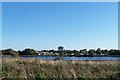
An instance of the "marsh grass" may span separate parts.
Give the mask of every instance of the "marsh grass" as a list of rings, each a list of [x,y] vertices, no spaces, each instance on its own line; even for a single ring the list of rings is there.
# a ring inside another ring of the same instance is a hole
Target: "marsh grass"
[[[107,78],[113,79],[116,78],[119,80],[120,78],[120,61],[64,61],[60,60],[54,61],[48,61],[37,59],[31,58],[27,59],[15,58],[3,58],[2,61],[2,72],[0,74],[4,78],[26,78],[37,79],[43,80],[48,78],[48,79],[69,78],[69,79],[72,78],[76,79],[81,80],[93,79],[98,78],[102,80],[102,79]]]

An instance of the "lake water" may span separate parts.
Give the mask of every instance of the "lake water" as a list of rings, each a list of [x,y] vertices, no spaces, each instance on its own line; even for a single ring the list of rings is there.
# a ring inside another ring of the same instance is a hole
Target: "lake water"
[[[120,60],[120,57],[60,57],[64,60]],[[35,56],[27,57],[23,56],[20,58],[34,58],[46,60],[53,60],[57,57],[49,56]]]

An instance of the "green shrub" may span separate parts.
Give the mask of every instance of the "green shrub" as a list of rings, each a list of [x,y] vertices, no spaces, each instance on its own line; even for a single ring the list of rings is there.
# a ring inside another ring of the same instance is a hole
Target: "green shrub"
[[[19,53],[12,53],[11,56],[14,57],[19,57]]]
[[[41,80],[45,80],[47,78],[44,72],[42,70],[40,73],[35,76],[35,78]]]
[[[54,60],[54,61],[59,60],[64,60],[60,57],[56,57]]]
[[[11,64],[4,64],[2,67],[2,74],[3,76],[7,76],[12,69],[12,68]]]

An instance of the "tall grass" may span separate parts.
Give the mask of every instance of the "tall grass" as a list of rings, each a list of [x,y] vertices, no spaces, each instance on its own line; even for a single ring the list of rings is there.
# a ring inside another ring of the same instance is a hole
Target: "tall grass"
[[[88,79],[88,78],[93,80],[94,79],[100,78],[101,79],[108,78],[112,79],[115,78],[119,80],[120,78],[120,61],[64,61],[60,60],[54,61],[48,61],[36,59],[33,58],[29,59],[13,58],[3,58],[2,61],[2,72],[0,74],[4,78],[24,78],[41,79],[49,79],[72,78],[81,80]]]

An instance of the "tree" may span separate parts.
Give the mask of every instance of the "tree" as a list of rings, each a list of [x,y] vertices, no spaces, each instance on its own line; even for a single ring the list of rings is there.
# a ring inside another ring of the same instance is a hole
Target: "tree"
[[[60,52],[60,56],[65,56],[65,52]]]
[[[91,49],[88,51],[89,56],[91,56],[91,57],[95,55],[95,50]]]
[[[102,50],[102,54],[107,55],[109,54],[108,50],[106,49],[104,50]]]
[[[18,52],[14,51],[16,50],[8,49],[4,49],[6,50],[2,50],[2,54],[5,55],[11,55]]]
[[[96,51],[97,55],[101,55],[102,53],[100,48],[99,47]]]
[[[39,54],[33,49],[28,49],[30,48],[26,49],[21,52],[19,51],[21,54],[22,55],[34,55]]]
[[[109,55],[120,55],[120,50],[112,49],[108,51],[109,53]]]
[[[75,56],[79,56],[80,55],[79,51],[75,50],[71,51],[73,52]]]
[[[83,56],[86,56],[88,52],[87,53],[87,49],[84,49],[80,51],[85,55]]]
[[[54,52],[54,50],[50,50],[47,52]]]

